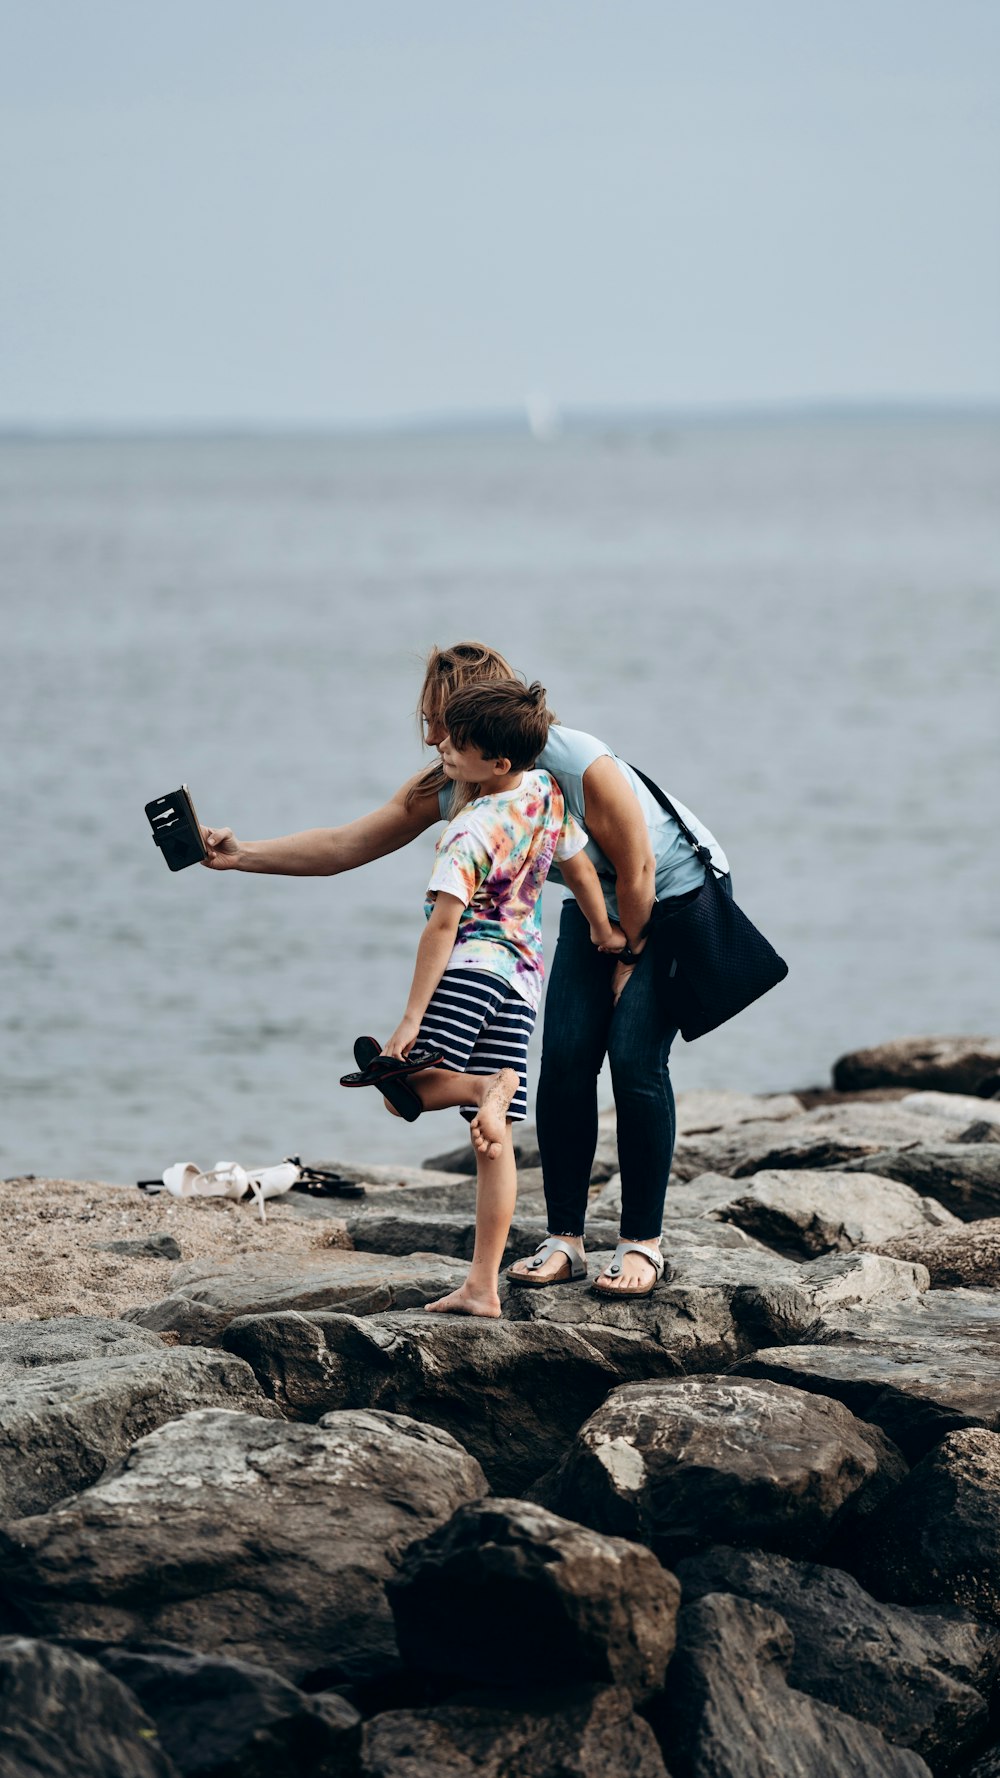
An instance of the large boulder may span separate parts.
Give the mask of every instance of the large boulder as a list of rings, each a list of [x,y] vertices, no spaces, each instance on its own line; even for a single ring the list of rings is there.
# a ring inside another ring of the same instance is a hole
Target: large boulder
[[[676,1180],[690,1180],[705,1172],[715,1172],[738,1178],[773,1169],[835,1168],[909,1142],[931,1145],[947,1143],[959,1134],[954,1124],[916,1113],[906,1113],[894,1102],[851,1102],[821,1106],[785,1120],[757,1120],[679,1139],[675,1147],[672,1171]]]
[[[968,1095],[935,1091],[923,1091],[905,1095],[899,1102],[901,1110],[918,1113],[955,1124],[960,1132],[965,1133],[972,1125],[983,1124],[993,1127],[1000,1133],[1000,1101]]]
[[[155,1726],[158,1745],[185,1778],[272,1778],[283,1772],[298,1778],[327,1778],[354,1770],[362,1722],[358,1711],[335,1691],[309,1696],[269,1669],[211,1654],[203,1655],[169,1643],[137,1649],[100,1645],[84,1650],[133,1693]]]
[[[232,1407],[271,1418],[278,1412],[263,1394],[250,1369],[242,1360],[217,1352],[163,1347],[157,1340],[155,1350],[121,1351],[73,1362],[53,1362],[19,1370],[0,1383],[0,1518],[7,1519],[44,1511],[56,1502],[89,1486],[140,1437],[193,1408]]]
[[[5,1778],[178,1778],[178,1770],[158,1743],[156,1727],[130,1690],[92,1661],[69,1649],[25,1637],[0,1637],[0,1770]]]
[[[864,1171],[849,1172],[836,1169],[766,1170],[748,1177],[745,1187],[712,1212],[770,1246],[812,1258],[830,1252],[847,1252],[863,1243],[882,1251],[882,1242],[907,1233],[958,1226],[959,1219],[932,1198],[921,1197],[908,1186]]]
[[[231,1324],[226,1336],[227,1348],[247,1360],[265,1388],[287,1414],[314,1419],[330,1408],[374,1407],[408,1415],[452,1433],[478,1459],[493,1488],[520,1493],[561,1455],[582,1423],[615,1386],[638,1377],[677,1375],[681,1367],[674,1357],[638,1331],[517,1324],[483,1318],[407,1313],[362,1318],[316,1312],[248,1318]]]
[[[1000,1294],[973,1290],[937,1291],[908,1304],[828,1317],[819,1343],[760,1349],[734,1364],[731,1374],[763,1378],[839,1400],[859,1417],[878,1426],[899,1446],[910,1461],[916,1461],[951,1430],[977,1425],[1000,1432]]]
[[[780,1121],[800,1114],[803,1109],[802,1099],[793,1094],[750,1094],[730,1089],[684,1089],[676,1094],[676,1128],[679,1136],[720,1129],[734,1124],[763,1120]]]
[[[669,1778],[650,1726],[634,1712],[630,1693],[620,1688],[580,1686],[569,1690],[522,1692],[511,1696],[477,1693],[436,1708],[385,1712],[364,1725],[360,1778],[522,1778],[612,1778]]]
[[[916,1037],[897,1040],[844,1055],[833,1066],[834,1087],[842,1091],[888,1086],[898,1086],[991,1096],[1000,1083],[1000,1039],[985,1037]]]
[[[845,1778],[849,1774],[864,1774],[864,1778],[928,1778],[929,1768],[917,1754],[891,1745],[877,1730],[789,1686],[787,1672],[792,1653],[792,1636],[781,1615],[730,1595],[711,1594],[684,1609],[680,1615],[678,1648],[668,1673],[666,1694],[655,1710],[654,1722],[676,1778],[796,1778]]]
[[[474,1206],[462,1214],[439,1210],[413,1211],[409,1198],[405,1213],[360,1210],[346,1218],[346,1229],[357,1252],[393,1255],[407,1255],[422,1251],[449,1255],[467,1262],[471,1261],[475,1247],[476,1229]],[[542,1215],[518,1215],[512,1220],[505,1247],[505,1263],[511,1263],[531,1255],[547,1235],[547,1219]],[[587,1225],[590,1239],[603,1243],[617,1240],[617,1223],[593,1222]]]
[[[158,1302],[128,1312],[128,1319],[141,1327],[167,1332],[187,1345],[218,1345],[231,1321],[240,1316],[327,1308],[362,1315],[419,1306],[457,1287],[466,1275],[466,1267],[435,1252],[412,1251],[390,1263],[383,1257],[343,1250],[334,1250],[312,1261],[292,1254],[230,1261],[208,1260],[190,1263],[177,1271],[171,1281],[171,1294]]]
[[[915,1466],[893,1497],[883,1502],[845,1558],[845,1563],[879,1596],[905,1604],[955,1604],[976,1616],[1000,1625],[1000,1437],[995,1432],[973,1429],[951,1433]]]
[[[601,1531],[647,1543],[667,1565],[723,1539],[741,1546],[759,1546],[796,1556],[812,1556],[824,1548],[835,1529],[870,1512],[907,1472],[903,1457],[882,1432],[858,1420],[838,1402],[765,1381],[701,1376],[618,1388],[581,1429],[565,1457],[533,1492],[548,1508]]]
[[[921,1264],[927,1268],[932,1289],[960,1287],[983,1287],[994,1289],[1000,1287],[1000,1216],[967,1223],[956,1220],[952,1226],[935,1229],[927,1227],[869,1244],[872,1249],[889,1256]]]
[[[402,1659],[416,1668],[475,1684],[530,1685],[543,1673],[550,1685],[620,1684],[641,1701],[660,1689],[674,1646],[680,1586],[649,1550],[637,1544],[605,1536],[520,1500],[490,1499],[460,1509],[447,1524],[410,1548],[388,1588]]]
[[[317,1426],[294,1425],[237,1412],[201,1409],[174,1420],[136,1443],[118,1472],[48,1513],[15,1521],[0,1529],[0,1586],[36,1632],[120,1643],[165,1640],[275,1668],[293,1682],[318,1672],[332,1684],[389,1671],[398,1659],[384,1584],[404,1547],[448,1519],[459,1505],[487,1491],[481,1468],[451,1437],[435,1428],[380,1412],[331,1413]]]
[[[917,1192],[930,1195],[961,1220],[968,1221],[1000,1215],[1000,1144],[992,1142],[960,1143],[885,1148],[872,1153],[860,1165],[864,1171],[908,1184]],[[854,1171],[854,1163],[847,1162],[846,1171]]]
[[[989,1723],[989,1704],[1000,1665],[1000,1631],[956,1610],[944,1614],[879,1603],[849,1573],[827,1566],[798,1563],[777,1555],[718,1546],[678,1564],[685,1606],[708,1594],[733,1594],[781,1615],[791,1632],[793,1643],[786,1683],[880,1730],[892,1743],[914,1749],[936,1770],[952,1765],[955,1756],[976,1743]]]
[[[163,1350],[163,1343],[157,1334],[137,1327],[125,1321],[95,1316],[66,1316],[40,1320],[0,1322],[0,1384],[38,1367],[112,1356],[121,1357]]]

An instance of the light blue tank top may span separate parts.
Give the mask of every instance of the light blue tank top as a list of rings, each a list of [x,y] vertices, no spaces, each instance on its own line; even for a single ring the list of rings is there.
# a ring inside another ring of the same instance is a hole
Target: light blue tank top
[[[605,744],[590,734],[555,724],[550,729],[547,744],[535,764],[553,775],[559,784],[570,812],[586,829],[583,776],[597,758],[610,756],[635,793],[645,818],[656,865],[656,899],[679,895],[701,886],[705,872],[674,818],[664,810],[628,764],[620,759]],[[710,831],[667,788],[666,793],[701,844],[710,849],[714,865],[723,872],[730,869],[726,856]],[[614,868],[595,842],[589,838],[586,850],[599,875],[611,920],[618,921]],[[451,791],[448,785],[441,791],[439,800],[442,816],[447,818]],[[549,881],[562,882],[558,868],[554,865],[549,874]]]

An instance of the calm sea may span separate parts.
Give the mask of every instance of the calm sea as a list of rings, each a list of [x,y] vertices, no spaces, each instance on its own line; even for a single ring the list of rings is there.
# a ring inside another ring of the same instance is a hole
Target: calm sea
[[[404,1128],[383,1115],[376,1097],[338,1088],[356,1032],[387,1033],[403,1008],[434,836],[355,874],[311,881],[167,871],[150,841],[142,804],[186,780],[202,817],[250,839],[346,821],[379,804],[422,760],[413,714],[426,647],[470,636],[489,640],[545,685],[564,722],[595,732],[692,806],[726,845],[739,899],[790,961],[789,981],[729,1027],[675,1053],[675,1083],[775,1090],[824,1082],[839,1052],[900,1034],[1000,1029],[997,782],[1000,421],[997,417],[867,417],[609,424],[569,432],[543,445],[512,430],[336,438],[9,441],[0,445],[0,571],[3,589],[2,771],[5,794],[0,984],[5,1102],[0,1128],[0,1171],[133,1180],[177,1159],[271,1161],[288,1153],[415,1161],[461,1137],[457,1113]],[[554,942],[560,890],[545,892],[548,941]]]

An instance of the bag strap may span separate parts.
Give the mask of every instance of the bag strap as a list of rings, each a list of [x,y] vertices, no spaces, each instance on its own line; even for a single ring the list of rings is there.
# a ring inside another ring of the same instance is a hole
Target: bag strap
[[[709,848],[699,841],[670,800],[657,784],[638,768],[631,764],[630,768],[645,785],[657,801],[675,820],[685,838],[692,847],[700,862],[720,876],[726,874],[714,865]]]

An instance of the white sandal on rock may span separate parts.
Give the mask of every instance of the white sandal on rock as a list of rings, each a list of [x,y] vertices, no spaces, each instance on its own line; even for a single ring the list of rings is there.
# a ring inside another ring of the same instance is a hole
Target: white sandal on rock
[[[622,1241],[617,1244],[612,1260],[605,1269],[605,1274],[613,1279],[621,1275],[623,1256],[629,1253],[638,1254],[653,1267],[655,1275],[650,1284],[634,1288],[602,1286],[598,1278],[591,1287],[594,1293],[607,1299],[642,1298],[650,1296],[664,1275],[665,1263],[662,1253],[641,1244]]]
[[[547,1278],[535,1278],[508,1270],[506,1276],[513,1285],[537,1289],[578,1281],[587,1277],[588,1271],[586,1262],[569,1242],[557,1237],[548,1237],[537,1248],[534,1255],[527,1263],[530,1269],[537,1270],[555,1253],[565,1254],[570,1259],[570,1270],[568,1274]]]

